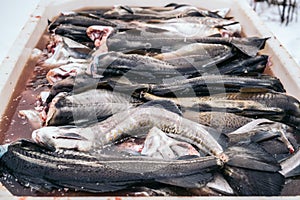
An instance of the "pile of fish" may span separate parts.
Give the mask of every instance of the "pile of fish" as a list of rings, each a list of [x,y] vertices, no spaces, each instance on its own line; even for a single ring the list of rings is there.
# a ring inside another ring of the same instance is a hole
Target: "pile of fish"
[[[295,136],[300,129],[300,101],[286,93],[280,79],[263,73],[269,62],[269,56],[260,54],[268,38],[250,37],[242,37],[242,28],[239,22],[228,16],[229,9],[223,9],[211,11],[188,5],[169,4],[164,7],[131,7],[123,5],[105,9],[86,10],[62,13],[48,24],[49,42],[44,50],[37,50],[39,59],[36,65],[48,70],[48,74],[43,79],[48,81],[49,91],[44,91],[34,110],[19,110],[20,115],[26,116],[33,126],[32,139],[21,139],[9,144],[2,145],[0,150],[1,182],[15,195],[27,195],[23,190],[14,188],[14,183],[44,195],[56,190],[67,192],[89,192],[98,194],[143,196],[206,195],[280,195],[287,179],[300,175],[298,142]]]

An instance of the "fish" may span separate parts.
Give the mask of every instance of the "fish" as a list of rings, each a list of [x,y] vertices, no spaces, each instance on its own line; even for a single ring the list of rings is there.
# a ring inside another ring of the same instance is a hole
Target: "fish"
[[[252,57],[256,56],[259,50],[264,48],[265,43],[268,38],[264,38],[252,37],[245,38],[227,37],[229,38],[221,37],[201,37],[195,36],[191,37],[181,36],[175,33],[162,29],[152,28],[148,28],[132,29],[120,32],[116,31],[111,31],[110,35],[106,34],[104,37],[99,33],[103,31],[107,33],[108,27],[102,26],[95,26],[87,28],[87,34],[91,36],[89,37],[98,44],[99,52],[111,51],[128,52],[138,50],[142,50],[148,52],[152,51],[161,53],[163,48],[178,48],[184,45],[195,43],[223,44],[233,47],[238,51],[247,56]],[[101,37],[94,37],[94,32],[98,35]]]
[[[225,45],[219,44],[211,44],[195,43],[191,43],[193,44],[188,44],[180,48],[173,51],[171,50],[165,49],[163,53],[152,56],[157,59],[162,60],[174,65],[178,65],[188,67],[194,67],[201,73],[205,72],[206,68],[215,66],[220,63],[234,56],[235,54],[230,47]]]
[[[188,5],[182,5],[173,7],[166,7],[163,9],[156,10],[153,8],[146,8],[132,7],[125,5],[118,5],[113,8],[114,9],[109,10],[103,14],[103,17],[107,19],[111,19],[132,20],[136,19],[140,20],[159,19],[168,19],[181,17],[188,16],[208,16],[222,18],[216,12],[212,12],[192,6]]]
[[[166,160],[150,158],[143,156],[114,156],[102,154],[96,155],[70,150],[51,151],[31,141],[25,140],[19,140],[7,145],[1,146],[0,170],[1,172],[0,181],[15,195],[21,192],[15,189],[14,185],[9,184],[6,180],[11,179],[25,187],[38,192],[48,192],[54,189],[63,189],[94,193],[115,192],[132,188],[136,186],[151,185],[151,183],[163,183],[169,186],[176,186],[182,188],[195,189],[207,186],[214,188],[213,184],[209,182],[222,179],[219,174],[220,171],[228,183],[235,195],[256,195],[270,196],[279,195],[285,180],[282,175],[278,173],[280,166],[274,158],[259,148],[253,148],[249,145],[245,148],[240,146],[232,147],[227,151],[231,156],[228,162],[223,166],[215,156],[195,157],[187,159],[171,160]],[[216,179],[214,180],[214,173],[218,173]]]
[[[77,63],[79,64],[88,62],[88,60],[90,57],[89,53],[93,50],[86,46],[72,40],[66,37],[63,37],[55,35],[51,40],[47,46],[48,46],[48,51],[50,54],[47,59],[40,61],[39,64],[40,65],[44,67],[51,68],[60,67],[58,66],[65,65],[71,63]]]
[[[64,150],[57,152],[50,151],[30,141],[23,140],[19,140],[8,146],[6,151],[1,158],[1,172],[11,174],[24,186],[33,190],[42,191],[65,188],[81,191],[96,193],[103,192],[111,192],[123,189],[130,188],[135,185],[143,186],[142,185],[156,182],[183,187],[200,187],[208,181],[212,179],[213,176],[212,172],[218,168],[218,160],[212,156],[195,158],[184,160],[166,160],[149,158],[142,156],[123,157],[121,156],[116,157],[99,154],[95,156],[90,154],[68,150]],[[72,175],[75,171],[76,176]]]
[[[134,100],[128,95],[110,91],[106,90],[96,89],[92,89],[79,93],[75,93],[71,95],[65,92],[57,94],[49,105],[49,109],[47,114],[46,125],[49,126],[57,126],[61,125],[74,124],[78,125],[91,122],[100,121],[112,115],[125,110],[129,109],[134,106]]]
[[[239,92],[243,89],[249,89],[253,88],[262,89],[266,89],[272,91],[281,92],[285,92],[284,87],[279,79],[271,76],[265,75],[260,76],[262,77],[246,77],[223,75],[205,75],[198,77],[187,78],[181,77],[176,77],[172,79],[165,79],[163,84],[150,84],[146,92],[153,94],[157,96],[168,97],[184,97],[203,96],[226,92],[228,93]],[[145,88],[145,86],[141,86],[140,88]],[[140,86],[136,85],[136,89]]]
[[[83,27],[88,27],[94,25],[98,25],[113,26],[113,27],[117,25],[113,23],[114,22],[102,18],[95,15],[89,14],[85,14],[78,12],[73,12],[66,14],[67,13],[62,13],[48,25],[47,30],[49,32],[55,32],[57,28],[63,25],[69,25]]]
[[[178,76],[180,75],[183,76],[191,74],[197,72],[197,69],[193,68],[188,68],[180,66],[175,66],[163,61],[158,60],[154,58],[148,56],[144,56],[136,54],[126,54],[119,52],[115,52],[111,51],[106,53],[100,54],[93,59],[86,71],[87,74],[96,77],[102,76],[107,77],[121,76],[126,78],[132,81],[140,83],[161,83],[163,79]]]
[[[237,143],[243,141],[252,141],[258,143],[274,139],[274,138],[278,139],[279,138],[284,145],[283,150],[288,150],[287,153],[291,154],[295,151],[294,147],[285,135],[288,133],[288,127],[284,124],[278,122],[274,122],[266,119],[261,118],[263,119],[257,119],[250,122],[236,130],[232,132],[226,134],[226,135],[229,139],[229,143]],[[273,152],[274,152],[275,147],[272,145],[271,147],[267,149],[267,145],[265,149],[269,152]],[[281,147],[283,147],[279,145],[275,145]],[[275,153],[279,154],[279,151]]]
[[[227,36],[240,35],[241,33],[241,26],[238,22],[230,20],[220,18],[204,17],[183,17],[181,18],[174,18],[166,20],[150,20],[145,23],[145,22],[134,21],[129,23],[125,27],[129,29],[132,28],[152,28],[163,29],[172,32],[176,33],[182,36],[189,37],[197,36],[199,37],[219,35],[229,35]]]
[[[217,64],[217,68],[212,68],[206,71],[206,73],[211,74],[223,74],[227,75],[246,76],[261,76],[269,64],[269,56],[265,55],[258,55],[258,56],[247,58],[239,58],[231,60],[226,61],[219,64]]]
[[[101,148],[108,144],[110,144],[127,135],[131,136],[144,134],[150,130],[154,126],[155,126],[175,138],[195,145],[204,154],[213,155],[224,160],[227,159],[223,152],[223,148],[211,134],[206,130],[204,126],[184,118],[177,114],[178,108],[170,102],[164,101],[159,101],[157,102],[150,102],[141,106],[121,112],[115,114],[105,120],[86,127],[43,127],[32,132],[32,139],[37,142],[47,146],[52,149],[61,148],[77,149],[80,151],[90,151],[94,149]],[[68,143],[64,140],[69,137]]]
[[[181,97],[177,98],[167,97],[160,97],[147,93],[140,94],[147,100],[170,100],[184,108],[199,111],[218,111],[234,113],[238,115],[254,118],[264,118],[283,123],[293,127],[299,130],[300,102],[294,97],[285,93],[271,92],[264,90],[254,90],[256,89],[237,93],[223,93],[202,97]]]

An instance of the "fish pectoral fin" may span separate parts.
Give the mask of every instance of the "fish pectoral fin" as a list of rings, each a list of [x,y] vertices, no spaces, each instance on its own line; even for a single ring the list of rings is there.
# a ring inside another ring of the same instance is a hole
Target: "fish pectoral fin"
[[[213,179],[213,174],[209,172],[203,172],[199,173],[190,175],[186,175],[178,177],[164,178],[160,179],[156,179],[156,181],[162,183],[176,186],[188,188],[199,188],[203,187],[206,183]]]

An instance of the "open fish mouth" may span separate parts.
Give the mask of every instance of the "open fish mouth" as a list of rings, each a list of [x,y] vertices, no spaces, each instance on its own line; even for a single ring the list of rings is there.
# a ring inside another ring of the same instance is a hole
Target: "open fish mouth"
[[[92,41],[94,41],[94,43],[95,47],[99,47],[106,42],[107,37],[111,34],[114,29],[112,27],[106,26],[91,26],[86,29],[87,34]]]

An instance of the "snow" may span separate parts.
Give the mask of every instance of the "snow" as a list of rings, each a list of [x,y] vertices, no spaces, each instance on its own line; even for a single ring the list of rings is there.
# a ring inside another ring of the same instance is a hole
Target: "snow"
[[[257,3],[256,9],[256,13],[257,13],[264,23],[269,29],[277,38],[283,46],[288,51],[298,64],[300,64],[300,22],[298,22],[297,17],[299,16],[295,15],[293,16],[293,20],[287,25],[284,23],[282,24],[280,20],[279,12],[278,11],[278,7],[273,5],[269,6],[265,3]],[[297,8],[298,12],[296,13],[300,13],[300,8],[299,3]]]

